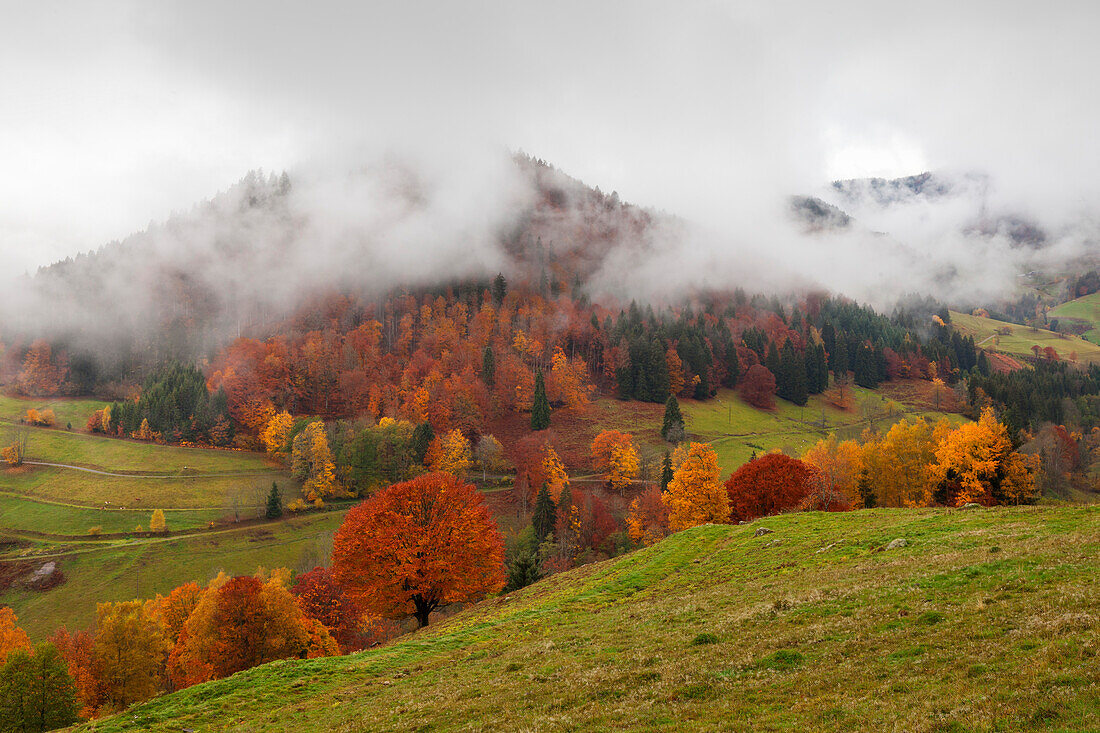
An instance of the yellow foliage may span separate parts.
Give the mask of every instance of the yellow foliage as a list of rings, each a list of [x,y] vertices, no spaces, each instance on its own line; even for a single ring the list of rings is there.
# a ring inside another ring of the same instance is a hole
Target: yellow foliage
[[[163,510],[158,508],[153,511],[149,526],[149,532],[163,532],[167,531],[166,519]]]
[[[286,410],[272,416],[265,426],[260,437],[268,453],[276,453],[284,451],[288,437],[293,426],[293,418]]]
[[[9,446],[0,449],[0,459],[9,466],[18,466],[22,464],[23,457],[21,444],[17,441]]]
[[[449,473],[459,478],[464,478],[472,464],[472,452],[469,442],[461,431],[456,428],[433,441],[434,450],[430,450],[429,466],[434,470]]]
[[[965,424],[951,432],[936,449],[936,462],[931,472],[934,484],[951,479],[958,482],[961,487],[955,502],[958,506],[969,502],[990,503],[999,497],[994,496],[995,488],[1003,495],[1003,499],[1013,503],[1022,503],[1030,500],[1034,493],[1035,461],[1014,452],[1006,427],[995,419],[992,409],[986,408],[982,412],[978,423]]]
[[[720,474],[716,452],[708,444],[692,442],[682,464],[676,471],[662,499],[669,510],[669,523],[672,530],[677,531],[702,524],[727,522],[729,514],[729,499],[725,488],[719,480]]]
[[[343,491],[336,481],[335,466],[322,421],[316,421],[307,425],[305,429],[295,437],[292,447],[292,471],[296,477],[303,482],[302,494],[308,502],[312,502],[327,496],[341,495]]]
[[[17,625],[17,616],[9,606],[0,607],[0,665],[2,665],[13,651],[20,650],[30,651],[31,648],[27,634]]]
[[[863,506],[859,488],[860,477],[864,468],[863,449],[853,440],[838,442],[835,434],[830,434],[827,439],[820,441],[806,452],[801,460],[818,469],[824,483],[823,493],[834,496],[839,494],[845,498],[851,507]]]
[[[611,447],[610,459],[608,465],[608,477],[613,489],[622,492],[638,474],[640,467],[639,453],[633,444],[623,445],[617,444]]]
[[[554,501],[558,503],[562,491],[569,483],[568,475],[563,464],[553,447],[547,446],[544,452],[542,468],[549,492]]]

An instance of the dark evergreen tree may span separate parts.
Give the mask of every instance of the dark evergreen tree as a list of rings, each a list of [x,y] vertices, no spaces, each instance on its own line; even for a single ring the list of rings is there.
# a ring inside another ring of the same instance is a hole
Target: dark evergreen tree
[[[508,569],[508,578],[503,592],[511,592],[527,586],[541,579],[542,575],[539,566],[537,551],[527,551],[514,558]]]
[[[781,360],[779,352],[774,341],[769,343],[766,358],[765,356],[764,365],[771,373],[777,377],[778,384],[781,367]]]
[[[784,345],[780,357],[779,371],[776,375],[777,386],[776,395],[799,406],[805,405],[807,401],[807,380],[805,360],[796,352],[790,338]]]
[[[501,306],[507,294],[507,282],[503,274],[499,273],[494,279],[491,288],[491,295],[494,302],[497,307]]]
[[[531,428],[534,432],[549,428],[551,419],[551,408],[546,393],[544,379],[541,369],[536,374],[534,399],[531,414]]]
[[[724,383],[726,387],[735,388],[740,378],[741,367],[735,344],[730,340],[726,345],[725,350],[726,360],[726,377]]]
[[[669,442],[680,443],[685,437],[686,430],[684,420],[675,396],[670,394],[666,402],[665,411],[661,431],[662,438]]]
[[[838,334],[835,345],[835,351],[830,352],[830,367],[834,375],[838,381],[846,381],[850,369],[846,339],[842,334]]]
[[[674,476],[670,454],[666,452],[662,461],[661,484],[661,491],[666,491],[669,484],[672,480]]]
[[[433,428],[430,423],[426,422],[417,425],[412,434],[410,447],[411,459],[413,463],[423,465],[429,448],[435,437]]]
[[[273,482],[267,499],[266,516],[269,519],[277,519],[282,517],[283,513],[283,508],[281,496],[276,482]]]
[[[532,524],[539,545],[553,532],[557,518],[556,506],[549,492],[548,485],[544,482],[538,493],[533,511]]]
[[[481,376],[485,384],[491,387],[495,382],[495,360],[494,353],[491,346],[487,345],[483,351],[482,369]]]

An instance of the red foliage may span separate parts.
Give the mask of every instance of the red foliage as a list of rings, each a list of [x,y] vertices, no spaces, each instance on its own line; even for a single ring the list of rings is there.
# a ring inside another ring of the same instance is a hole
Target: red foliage
[[[743,400],[752,406],[762,409],[773,409],[775,405],[775,399],[776,381],[774,375],[763,365],[757,364],[750,367],[744,375],[739,385],[740,394]]]
[[[814,490],[816,473],[813,468],[801,461],[778,453],[769,453],[745,464],[732,474],[725,484],[730,499],[730,522],[745,521],[796,508]]]
[[[327,568],[318,567],[299,576],[291,591],[297,599],[299,606],[306,615],[324,624],[339,644],[344,654],[364,648],[367,640],[364,631],[364,607],[359,601],[346,593],[342,585],[335,580]]]

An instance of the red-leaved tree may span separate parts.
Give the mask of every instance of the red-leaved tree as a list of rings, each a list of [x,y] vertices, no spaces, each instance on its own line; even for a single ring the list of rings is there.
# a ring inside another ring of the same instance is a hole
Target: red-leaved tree
[[[375,613],[392,618],[412,614],[421,627],[428,625],[430,613],[443,604],[474,601],[504,585],[503,537],[485,505],[480,491],[446,473],[431,473],[386,488],[350,511],[334,537],[331,571],[334,579],[345,587],[348,593]]]
[[[730,522],[749,520],[796,508],[815,488],[816,470],[802,461],[777,453],[769,453],[745,464],[732,474],[725,484],[729,496]]]
[[[776,380],[773,374],[763,365],[757,364],[750,367],[745,374],[739,386],[740,395],[744,401],[753,406],[762,409],[772,409],[775,405]]]

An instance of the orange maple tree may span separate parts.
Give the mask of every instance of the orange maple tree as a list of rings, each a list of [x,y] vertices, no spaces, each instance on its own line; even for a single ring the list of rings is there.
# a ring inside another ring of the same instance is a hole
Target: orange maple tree
[[[331,568],[334,579],[345,587],[349,595],[380,615],[397,618],[411,613],[422,627],[428,625],[430,613],[444,603],[472,601],[501,588],[504,584],[503,539],[477,488],[445,473],[431,473],[388,487],[350,511],[334,537]]]

